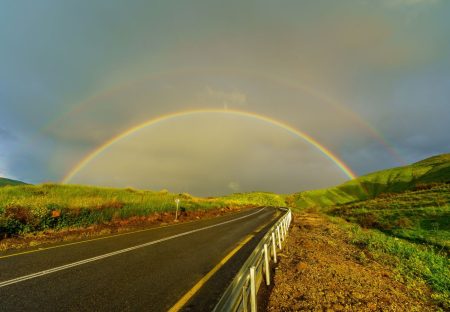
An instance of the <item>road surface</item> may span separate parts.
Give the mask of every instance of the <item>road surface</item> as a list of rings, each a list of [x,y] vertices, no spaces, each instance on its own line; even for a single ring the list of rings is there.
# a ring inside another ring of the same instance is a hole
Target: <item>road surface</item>
[[[17,254],[0,253],[0,311],[144,311],[166,311],[177,304],[187,311],[211,310],[231,280],[266,230],[275,221],[279,214],[278,210],[266,207],[248,210],[239,213],[206,220],[150,229],[72,244],[58,245],[53,248]],[[218,268],[220,261],[236,252],[205,284],[199,285],[211,271]],[[198,291],[191,297],[185,296],[188,291],[198,287]],[[183,297],[189,299],[182,304],[178,301]]]

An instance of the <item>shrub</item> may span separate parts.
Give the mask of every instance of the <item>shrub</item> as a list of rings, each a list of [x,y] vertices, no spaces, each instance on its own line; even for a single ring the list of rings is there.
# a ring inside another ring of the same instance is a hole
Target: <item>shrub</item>
[[[7,219],[13,219],[24,225],[32,222],[34,218],[34,217],[31,212],[30,209],[17,205],[7,205],[4,214]]]
[[[377,215],[376,215],[372,213],[367,213],[360,217],[360,223],[362,227],[367,228],[380,227],[381,224],[380,223],[378,219]]]
[[[412,228],[413,224],[411,220],[409,218],[405,217],[400,217],[395,223],[396,226],[400,228]]]

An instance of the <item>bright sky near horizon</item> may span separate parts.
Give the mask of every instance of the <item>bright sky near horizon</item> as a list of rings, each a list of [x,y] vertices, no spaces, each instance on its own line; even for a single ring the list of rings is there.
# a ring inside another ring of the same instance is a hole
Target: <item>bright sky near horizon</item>
[[[77,183],[190,192],[197,195],[214,195],[232,192],[260,190],[284,193],[330,186],[348,179],[341,167],[309,142],[266,120],[274,120],[309,135],[359,175],[450,151],[450,2],[443,0],[399,0],[199,1],[102,1],[98,0],[56,1],[0,1],[0,175],[33,183],[62,180],[88,156],[111,139],[144,122],[181,111],[226,109],[265,116],[266,121],[227,114],[189,114],[183,117],[169,118],[131,134],[105,149],[73,175],[69,182]]]

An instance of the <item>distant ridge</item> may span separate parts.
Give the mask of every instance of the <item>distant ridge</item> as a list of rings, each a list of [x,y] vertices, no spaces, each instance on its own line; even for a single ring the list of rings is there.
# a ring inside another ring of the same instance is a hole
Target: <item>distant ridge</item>
[[[443,154],[428,158],[410,165],[383,170],[368,174],[334,187],[325,189],[301,192],[295,193],[287,197],[287,202],[292,206],[298,208],[305,208],[315,206],[322,207],[370,199],[384,193],[397,193],[415,189],[420,186],[432,183],[450,183],[450,154]]]
[[[0,187],[10,185],[12,186],[17,185],[24,185],[28,183],[26,183],[21,181],[9,179],[7,178],[0,177]]]

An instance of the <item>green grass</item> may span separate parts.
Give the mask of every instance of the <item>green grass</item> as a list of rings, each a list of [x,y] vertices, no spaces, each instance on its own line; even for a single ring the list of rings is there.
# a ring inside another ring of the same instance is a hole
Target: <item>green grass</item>
[[[374,259],[382,263],[392,266],[399,273],[398,278],[406,281],[412,287],[418,282],[423,282],[429,285],[433,291],[432,298],[438,302],[443,309],[450,309],[450,261],[447,255],[428,245],[420,245],[388,235],[377,230],[364,229],[357,225],[344,222],[338,218],[333,218],[332,220],[346,230],[350,242],[368,251]]]
[[[105,223],[114,220],[174,211],[176,207],[175,198],[181,198],[180,205],[190,211],[201,209],[204,210],[214,208],[258,206],[264,205],[271,206],[285,206],[282,196],[268,193],[259,193],[237,194],[216,198],[202,198],[194,197],[188,194],[175,194],[164,191],[158,192],[129,189],[118,189],[71,185],[44,184],[42,185],[30,185],[8,186],[0,188],[0,236],[20,234],[44,230],[50,228],[82,227],[94,224]],[[56,212],[59,216],[55,217]]]
[[[252,192],[250,193],[237,193],[230,195],[222,197],[217,198],[217,200],[224,201],[230,204],[238,205],[247,204],[259,206],[263,206],[282,207],[286,206],[285,197],[284,195],[280,195],[272,193],[262,192]]]
[[[412,286],[417,281],[427,283],[433,291],[433,297],[445,309],[450,309],[450,160],[450,153],[432,157],[411,165],[381,171],[366,175],[333,188],[296,193],[286,197],[286,201],[291,207],[298,210],[313,207],[334,217],[334,221],[346,228],[351,242],[369,251],[376,260],[393,266],[399,273],[398,277],[407,279]]]
[[[398,193],[386,193],[370,200],[338,205],[322,209],[322,211],[336,217],[342,218],[353,223],[338,222],[346,227],[349,232],[351,242],[369,251],[376,260],[386,263],[397,269],[400,277],[404,278],[411,283],[415,281],[422,281],[430,286],[433,292],[432,296],[445,309],[450,309],[450,184],[437,183],[427,185],[423,184],[415,190]]]
[[[310,207],[324,207],[348,203],[370,199],[386,193],[397,193],[412,190],[426,184],[435,183],[443,183],[450,182],[450,153],[429,158],[411,165],[384,170],[372,173],[347,182],[337,186],[325,189],[301,192],[295,193],[289,196],[286,200],[293,209],[302,209]]]
[[[438,184],[427,189],[423,189],[415,191],[411,191],[395,194],[387,194],[370,200],[349,204],[334,206],[327,211],[333,215],[342,217],[347,220],[361,225],[368,228],[375,228],[389,235],[410,240],[415,243],[432,245],[439,249],[450,252],[450,184]]]

